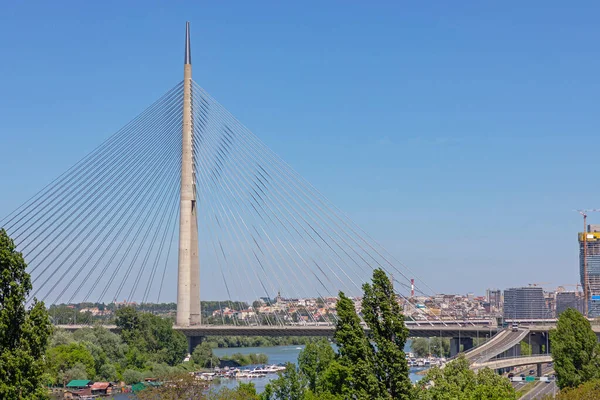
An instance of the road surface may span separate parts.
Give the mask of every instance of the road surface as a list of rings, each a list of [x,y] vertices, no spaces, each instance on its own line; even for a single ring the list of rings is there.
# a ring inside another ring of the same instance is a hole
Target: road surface
[[[526,394],[519,399],[522,400],[532,400],[543,399],[545,396],[550,395],[552,396],[558,392],[558,388],[555,381],[551,381],[549,382],[539,382]]]
[[[472,363],[481,363],[489,360],[520,343],[527,334],[529,330],[519,328],[519,331],[505,330],[499,333],[489,341],[465,354],[465,357]]]

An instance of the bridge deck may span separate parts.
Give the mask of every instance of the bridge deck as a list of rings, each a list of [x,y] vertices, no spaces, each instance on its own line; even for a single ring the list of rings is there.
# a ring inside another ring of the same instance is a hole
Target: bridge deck
[[[174,329],[179,331],[188,337],[223,336],[317,336],[332,337],[335,329],[333,325],[318,326],[312,325],[282,326],[259,326],[237,325],[198,325],[186,327],[174,326]],[[499,329],[495,327],[483,326],[475,326],[469,325],[465,326],[425,325],[407,324],[410,337],[483,337],[487,334],[495,334]],[[66,330],[73,331],[86,327],[91,327],[86,325],[57,325],[57,327],[62,328]],[[115,331],[119,329],[114,325],[106,325],[105,328]]]

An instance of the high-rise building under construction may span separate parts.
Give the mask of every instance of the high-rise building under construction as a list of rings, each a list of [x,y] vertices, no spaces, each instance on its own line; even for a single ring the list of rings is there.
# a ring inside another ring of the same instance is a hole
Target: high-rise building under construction
[[[586,233],[579,233],[578,237],[580,252],[580,279],[585,291],[586,285],[588,292],[588,317],[593,318],[600,316],[600,225],[588,225]],[[584,257],[584,234],[586,235],[585,239],[587,246],[587,257]],[[587,258],[587,283],[586,281],[585,264],[584,259]]]
[[[544,293],[542,287],[523,287],[519,288],[510,288],[504,290],[504,305],[503,314],[505,319],[520,320],[544,319],[549,317],[545,302]]]

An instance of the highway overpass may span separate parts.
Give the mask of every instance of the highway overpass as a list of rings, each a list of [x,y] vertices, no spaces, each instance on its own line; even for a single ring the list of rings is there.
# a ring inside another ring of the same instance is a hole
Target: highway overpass
[[[472,363],[481,363],[502,355],[517,347],[523,339],[525,339],[529,333],[529,329],[520,328],[516,331],[506,329],[500,332],[487,342],[469,351],[465,352],[465,357]]]
[[[188,337],[227,336],[319,336],[329,337],[333,336],[335,327],[331,325],[259,325],[255,326],[249,325],[198,325],[186,327],[174,326],[174,329],[179,331]],[[406,323],[410,337],[481,338],[494,336],[500,329],[490,325],[476,325],[465,323],[416,323],[411,321]],[[92,327],[89,325],[55,325],[70,332],[86,327]],[[103,325],[112,332],[119,329],[114,325]]]
[[[549,354],[544,354],[542,355],[537,355],[517,357],[511,357],[495,359],[479,363],[475,363],[471,365],[471,368],[476,370],[484,368],[499,369],[503,369],[513,367],[524,366],[529,365],[533,365],[537,364],[539,366],[546,363],[552,362],[552,356]]]

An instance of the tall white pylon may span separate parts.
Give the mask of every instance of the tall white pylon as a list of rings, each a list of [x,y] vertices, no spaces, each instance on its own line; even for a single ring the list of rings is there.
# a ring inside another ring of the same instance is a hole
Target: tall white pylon
[[[193,132],[192,109],[192,74],[190,36],[190,24],[186,21],[186,32],[184,66],[182,132],[182,154],[180,200],[180,218],[179,241],[178,272],[177,315],[176,322],[177,326],[186,326],[201,324],[200,303],[198,241],[197,209],[195,185],[195,177],[193,161]]]

